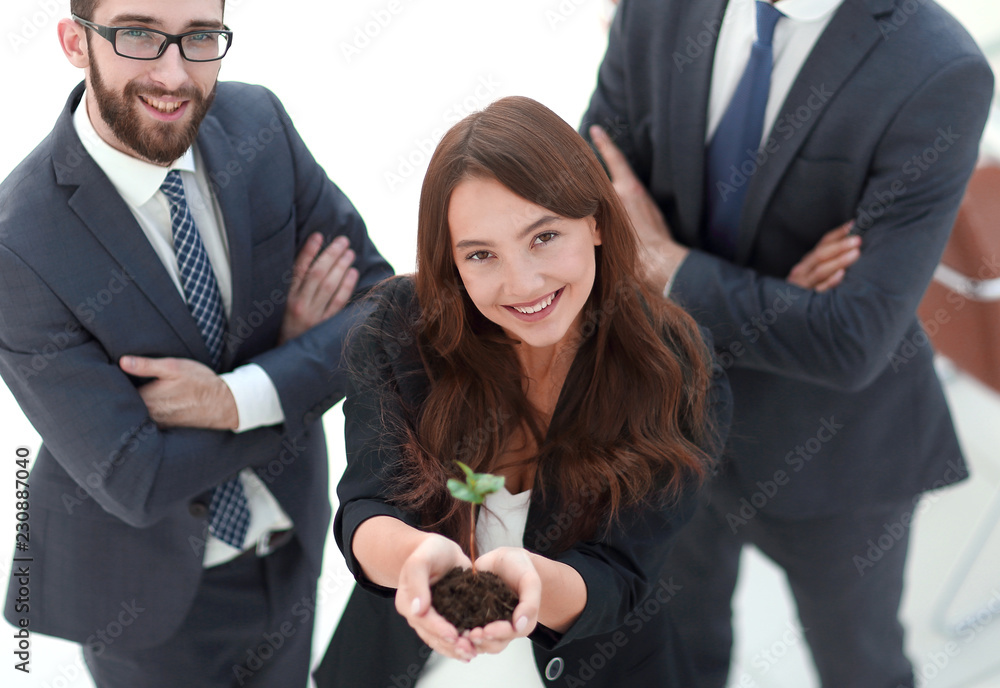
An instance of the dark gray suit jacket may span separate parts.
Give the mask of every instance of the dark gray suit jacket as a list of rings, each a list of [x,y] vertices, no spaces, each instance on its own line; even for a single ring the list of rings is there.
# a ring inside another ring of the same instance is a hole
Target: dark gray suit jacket
[[[814,47],[783,104],[748,188],[735,260],[725,260],[703,250],[705,131],[714,52],[726,0],[623,0],[612,27],[609,46],[582,129],[598,123],[610,132],[663,212],[676,240],[694,249],[675,276],[671,294],[711,331],[732,386],[735,406],[727,466],[752,508],[785,517],[829,516],[880,501],[908,499],[924,490],[961,480],[967,474],[942,391],[932,366],[932,349],[914,313],[943,250],[976,157],[994,85],[989,66],[968,34],[952,17],[931,1],[845,0]],[[788,271],[831,229],[854,218],[864,236],[861,257],[838,287],[821,295],[786,284]]]
[[[158,430],[135,389],[143,381],[128,378],[116,364],[122,354],[193,358],[209,365],[209,354],[188,308],[121,197],[84,150],[71,122],[84,88],[76,87],[52,132],[0,186],[0,373],[44,441],[30,476],[30,550],[30,610],[15,610],[16,585],[8,592],[7,619],[28,618],[31,630],[100,646],[102,632],[121,648],[152,646],[169,637],[187,614],[201,578],[209,490],[245,467],[253,467],[293,521],[310,565],[318,576],[330,517],[326,444],[319,418],[343,396],[344,378],[339,368],[342,337],[363,310],[356,304],[284,346],[276,347],[295,254],[310,233],[349,237],[364,290],[392,272],[369,239],[362,218],[309,153],[276,97],[262,87],[220,82],[215,103],[200,128],[198,144],[224,216],[232,268],[233,300],[222,369],[258,362],[276,386],[285,416],[283,425],[241,433],[187,429]],[[116,638],[107,632],[118,622],[128,627]]]

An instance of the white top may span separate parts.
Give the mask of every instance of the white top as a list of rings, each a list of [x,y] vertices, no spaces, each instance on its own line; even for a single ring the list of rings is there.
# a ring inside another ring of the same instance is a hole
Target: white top
[[[200,155],[193,146],[169,167],[152,164],[117,150],[101,138],[94,128],[87,112],[85,94],[73,117],[74,127],[86,151],[107,176],[126,204],[181,295],[185,299],[174,249],[169,202],[160,187],[171,169],[179,169],[188,204],[216,277],[227,317],[231,314],[232,296],[232,275],[222,213],[211,191]],[[284,417],[275,387],[265,371],[254,363],[220,376],[230,387],[237,405],[240,422],[239,431],[283,422]],[[292,521],[253,470],[245,469],[239,475],[244,487],[251,516],[245,543],[247,549],[255,547],[258,540],[273,531],[292,528]],[[239,555],[242,551],[208,534],[203,562],[205,567],[221,564]]]
[[[805,61],[843,0],[778,0],[774,6],[785,15],[776,24],[772,42],[774,58],[768,102],[766,107],[763,134],[765,138],[774,126],[779,111]],[[746,67],[756,34],[756,0],[731,0],[724,14],[714,58],[706,134],[706,144],[710,141],[729,104]],[[815,84],[816,88],[822,91],[823,84]],[[808,102],[794,104],[809,107]]]
[[[416,683],[417,688],[455,688],[459,686],[474,686],[478,688],[545,688],[535,663],[531,641],[526,638],[516,638],[500,654],[481,654],[468,663],[448,658],[435,652],[430,655]],[[531,493],[530,489],[513,495],[504,488],[497,492],[486,496],[484,508],[480,509],[476,527],[477,548],[481,554],[502,546],[522,547]]]

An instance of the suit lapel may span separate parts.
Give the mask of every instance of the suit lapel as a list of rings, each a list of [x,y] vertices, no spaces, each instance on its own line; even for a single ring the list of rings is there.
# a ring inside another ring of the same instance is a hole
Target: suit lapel
[[[249,308],[251,281],[251,229],[250,206],[246,175],[237,173],[215,176],[215,172],[230,169],[246,169],[238,159],[234,148],[218,120],[209,113],[201,125],[198,138],[198,146],[207,169],[210,185],[222,211],[229,250],[232,279],[232,301],[228,332],[224,348],[222,365],[224,370],[230,370],[239,347],[231,344],[239,341],[231,335],[234,322],[241,316],[245,316]],[[225,183],[218,183],[215,179],[225,179]]]
[[[682,14],[679,24],[674,29],[678,38],[674,41],[675,56],[691,57],[691,63],[683,60],[662,68],[672,71],[670,94],[670,117],[660,124],[668,129],[665,139],[672,142],[672,172],[679,218],[678,237],[686,245],[699,246],[703,211],[704,183],[705,134],[714,56],[722,20],[728,0],[702,0],[691,4],[692,9]],[[704,46],[697,42],[693,43],[696,48],[703,47],[703,51],[693,56],[685,51],[692,45],[692,40],[682,44],[683,37],[701,36],[707,34],[711,36],[711,44]]]
[[[81,99],[82,83],[72,94],[54,130],[54,151],[81,151],[79,165],[62,164],[57,158],[53,161],[56,181],[61,185],[78,187],[67,203],[103,247],[121,266],[123,270],[186,345],[192,357],[204,362],[210,361],[209,353],[186,303],[124,201],[104,173],[85,152],[72,124],[73,105]]]
[[[845,0],[815,45],[794,82],[775,120],[775,127],[788,117],[800,123],[804,118],[795,115],[796,110],[810,103],[818,103],[818,107],[809,106],[810,115],[788,140],[783,140],[772,130],[764,140],[774,137],[780,143],[777,149],[751,179],[741,219],[739,240],[734,262],[745,265],[765,211],[778,186],[804,143],[823,115],[827,105],[882,38],[877,22],[873,16],[891,9],[891,4],[883,0]]]

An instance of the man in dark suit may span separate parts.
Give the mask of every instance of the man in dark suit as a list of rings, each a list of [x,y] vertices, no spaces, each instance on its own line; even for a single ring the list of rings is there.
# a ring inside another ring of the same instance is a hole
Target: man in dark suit
[[[315,162],[278,100],[262,87],[216,82],[221,59],[232,41],[219,0],[72,0],[73,18],[59,22],[59,40],[70,62],[85,71],[85,82],[74,89],[52,132],[0,186],[0,373],[44,441],[30,474],[30,538],[15,564],[30,578],[30,600],[23,600],[16,577],[8,593],[6,618],[18,627],[79,642],[98,686],[305,686],[308,678],[316,584],[330,519],[326,443],[319,417],[343,395],[340,344],[365,307],[350,299],[391,273],[350,202]]]
[[[678,539],[671,570],[683,591],[670,603],[705,686],[725,686],[732,642],[731,603],[741,547],[751,542],[785,570],[823,686],[834,688],[913,686],[898,615],[909,529],[921,492],[964,479],[966,471],[928,345],[915,311],[942,252],[970,174],[992,95],[992,72],[972,40],[951,16],[929,0],[781,0],[772,6],[747,0],[624,0],[618,10],[596,88],[582,127],[600,149],[648,250],[650,273],[711,332],[732,384],[735,408],[726,461],[706,490],[699,512]],[[852,221],[853,232],[837,231],[813,251],[831,229]],[[802,279],[802,262],[819,268],[814,279]],[[606,129],[620,150],[593,125]]]

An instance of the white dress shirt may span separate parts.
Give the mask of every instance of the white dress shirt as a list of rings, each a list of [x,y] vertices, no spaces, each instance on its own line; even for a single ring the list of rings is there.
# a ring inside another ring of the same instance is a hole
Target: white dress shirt
[[[772,41],[774,60],[762,138],[767,136],[775,122],[781,107],[802,67],[817,41],[843,0],[776,0],[774,7],[786,15],[777,22]],[[710,141],[732,98],[748,62],[753,42],[756,38],[756,0],[730,0],[724,15],[714,58],[706,134],[706,144]]]
[[[87,113],[85,94],[74,114],[74,126],[86,151],[107,176],[127,205],[150,244],[162,263],[182,298],[186,301],[174,250],[169,201],[159,188],[172,168],[180,171],[188,204],[209,258],[220,290],[226,316],[230,316],[232,303],[232,276],[223,216],[209,185],[200,154],[196,147],[189,148],[173,165],[165,167],[146,162],[115,149],[98,135]],[[255,364],[249,364],[220,376],[230,388],[237,405],[240,426],[236,432],[283,422],[284,418],[276,388],[264,370]],[[273,531],[291,528],[293,523],[255,473],[248,468],[239,473],[247,496],[251,517],[246,538],[247,548],[255,547],[258,541]],[[204,566],[213,566],[229,560],[242,552],[209,534],[206,544]]]
[[[772,38],[773,64],[769,94],[766,108],[761,144],[765,144],[782,106],[797,76],[816,43],[843,0],[777,0],[774,4],[785,16],[778,21]],[[707,118],[705,145],[709,144],[734,94],[748,62],[756,33],[756,0],[730,0],[723,17],[714,58]],[[682,260],[663,289],[664,296],[669,296],[676,273],[681,268]],[[781,126],[792,127],[795,123],[786,123]]]

